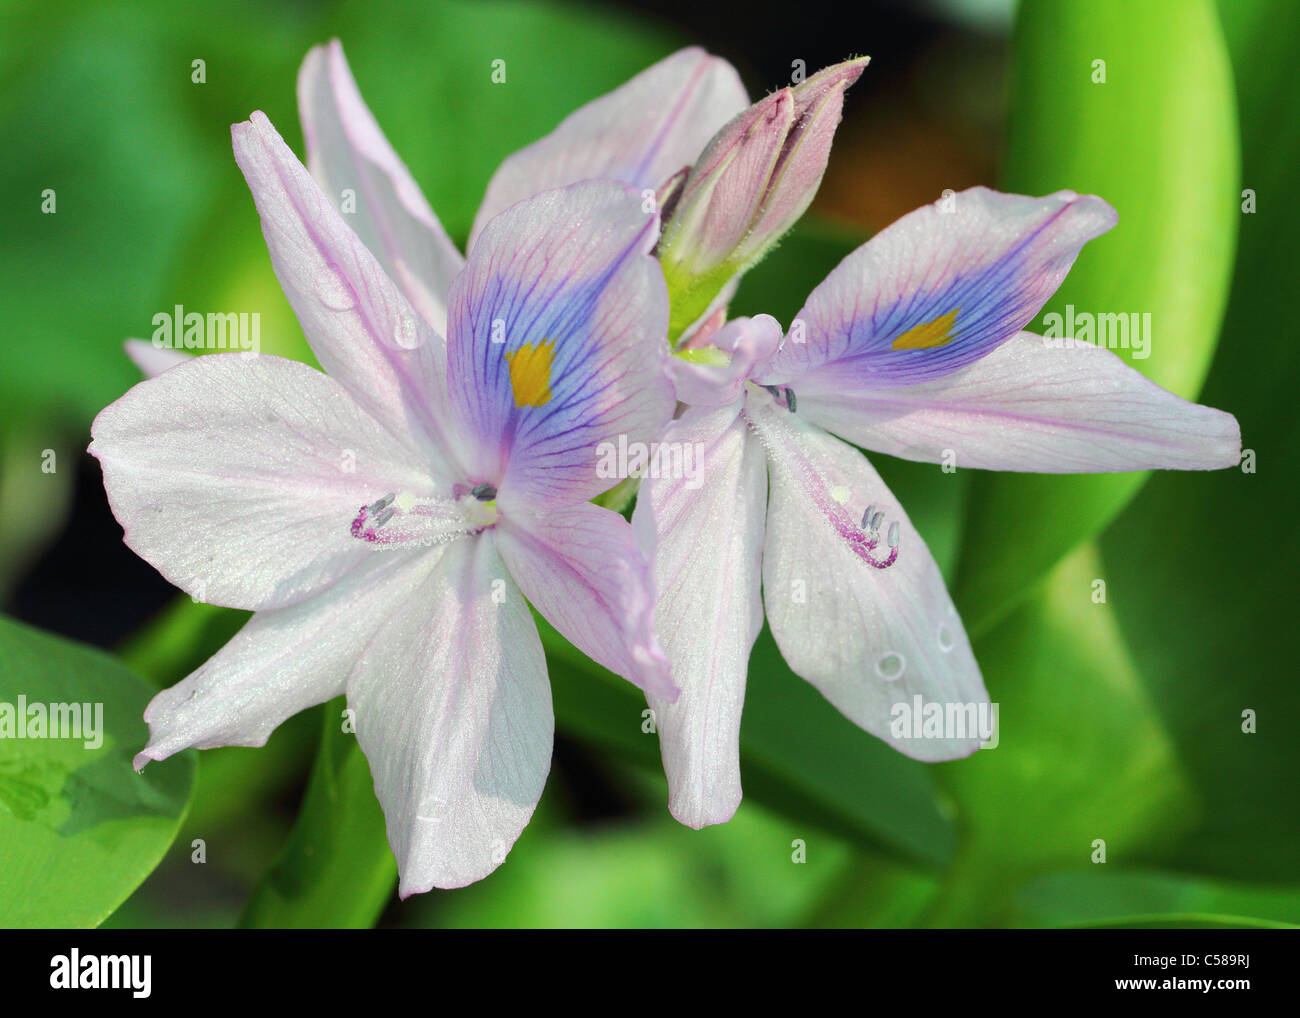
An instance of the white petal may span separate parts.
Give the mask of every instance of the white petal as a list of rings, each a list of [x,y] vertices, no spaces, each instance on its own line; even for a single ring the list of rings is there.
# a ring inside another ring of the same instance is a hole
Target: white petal
[[[439,473],[447,474],[454,444],[446,420],[445,341],[412,307],[373,255],[337,211],[262,113],[256,111],[249,121],[232,126],[235,156],[254,196],[275,273],[322,368],[350,391],[354,399],[414,452],[437,463]]]
[[[646,478],[640,489],[632,524],[655,548],[656,603],[655,628],[681,692],[675,704],[650,695],[669,786],[669,810],[682,823],[695,828],[729,821],[741,799],[739,736],[749,656],[763,621],[760,582],[767,481],[764,451],[733,406],[715,411],[691,411],[669,428],[662,441],[684,443],[703,452],[695,479]]]
[[[469,248],[490,219],[514,203],[543,191],[590,179],[611,179],[640,188],[657,188],[696,159],[715,132],[748,105],[748,97],[733,66],[693,46],[679,51],[640,73],[614,91],[596,99],[571,114],[552,133],[507,158],[494,174],[474,223]]]
[[[554,721],[543,650],[525,601],[508,577],[491,534],[457,541],[445,549],[436,569],[411,597],[392,603],[393,614],[362,654],[348,680],[348,704],[356,713],[357,737],[370,765],[400,873],[399,892],[403,897],[435,887],[459,887],[480,879],[497,868],[527,823],[542,793],[551,757]]]
[[[309,169],[336,208],[340,208],[344,191],[351,190],[354,200],[346,221],[402,290],[409,302],[439,333],[445,335],[446,297],[450,283],[463,265],[463,259],[438,220],[409,171],[388,142],[362,98],[339,43],[337,39],[313,49],[304,61],[298,77],[298,96]]]
[[[978,667],[939,570],[922,539],[866,458],[854,449],[751,391],[746,412],[768,453],[771,490],[763,566],[764,604],[773,635],[791,669],[810,682],[852,721],[911,757],[934,761],[969,755],[982,742],[976,726],[944,730],[939,738],[913,737],[910,723],[897,738],[890,726],[921,697],[922,713],[935,703],[941,712],[960,711],[963,722],[989,700]],[[877,538],[865,533],[859,522],[867,507],[882,515]],[[888,561],[891,530],[896,525],[897,554],[892,566],[876,569],[869,560]]]
[[[582,502],[540,516],[504,515],[498,535],[502,556],[527,598],[562,635],[596,662],[646,690],[675,699],[677,690],[670,680],[666,658],[653,636],[654,589],[651,565],[627,521],[610,510]]]
[[[293,714],[344,693],[347,676],[363,647],[392,612],[392,606],[408,597],[431,572],[442,549],[388,556],[369,555],[355,571],[327,591],[289,607],[259,612],[215,655],[185,679],[155,696],[144,713],[151,730],[148,746],[134,759],[137,769],[188,748],[264,745],[272,730]]]
[[[124,542],[174,584],[207,603],[257,610],[295,603],[330,585],[371,553],[349,530],[361,507],[393,491],[428,497],[440,493],[424,469],[332,379],[301,363],[267,355],[246,358],[241,352],[196,357],[136,386],[100,413],[92,425],[91,453],[100,459],[109,503],[124,531]]]
[[[969,367],[922,385],[879,392],[844,393],[803,386],[798,392],[799,410],[807,418],[861,446],[909,459],[940,463],[948,452],[958,467],[1049,473],[1125,471],[1149,469],[1215,469],[1237,465],[1240,457],[1240,431],[1234,416],[1182,399],[1156,385],[1109,350],[1083,343],[1067,348],[1035,334],[1023,332]]]
[[[155,347],[152,342],[138,339],[127,339],[124,344],[125,353],[146,377],[153,377],[172,367],[192,359],[192,355],[182,350],[178,350],[168,347]]]

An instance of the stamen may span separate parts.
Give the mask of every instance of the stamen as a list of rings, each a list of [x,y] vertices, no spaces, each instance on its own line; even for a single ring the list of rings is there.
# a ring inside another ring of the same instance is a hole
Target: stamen
[[[883,570],[892,566],[899,558],[900,524],[892,521],[888,529],[888,552],[884,554],[880,529],[886,515],[876,504],[869,504],[862,513],[860,526],[853,525],[855,516],[844,503],[853,497],[851,488],[833,483],[839,474],[836,463],[799,438],[808,428],[793,417],[778,412],[780,393],[768,400],[756,385],[748,394],[744,417],[766,450],[770,465],[786,473],[791,481],[810,499],[826,522],[851,552],[870,567]]]
[[[784,391],[788,408],[791,413],[797,412],[797,403],[795,394],[792,388],[787,387]]]
[[[890,550],[885,558],[877,558],[875,554],[880,542],[879,529],[884,518],[884,511],[877,511],[874,504],[867,507],[862,516],[862,534],[858,542],[860,546],[859,554],[869,564],[878,569],[889,568],[898,559],[900,538],[899,524],[896,520],[890,524],[887,535],[887,544]]]
[[[349,527],[351,536],[380,550],[415,547],[446,543],[459,537],[475,534],[494,525],[498,517],[495,505],[489,504],[479,495],[462,497],[457,499],[418,497],[410,493],[393,493],[361,508]],[[494,498],[496,492],[488,486],[479,486],[489,490]]]
[[[476,499],[486,502],[494,500],[497,496],[497,489],[491,485],[486,483],[482,483],[472,488],[470,494]]]

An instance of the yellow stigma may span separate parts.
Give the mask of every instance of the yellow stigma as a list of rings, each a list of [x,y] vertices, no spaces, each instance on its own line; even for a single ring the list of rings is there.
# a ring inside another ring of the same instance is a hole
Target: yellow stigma
[[[514,401],[517,407],[529,406],[540,407],[550,400],[552,394],[549,387],[552,359],[556,344],[556,340],[548,340],[534,347],[533,343],[524,343],[518,350],[504,354],[509,365]]]
[[[936,348],[947,344],[956,338],[950,333],[960,309],[953,309],[952,311],[931,321],[911,328],[893,340],[892,349],[899,350]]]

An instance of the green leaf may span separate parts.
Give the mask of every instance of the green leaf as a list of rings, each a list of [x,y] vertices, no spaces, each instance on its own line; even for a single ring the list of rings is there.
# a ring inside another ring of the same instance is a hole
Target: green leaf
[[[92,927],[103,921],[157,865],[175,836],[188,805],[195,770],[192,753],[152,765],[139,775],[132,769],[132,758],[148,741],[142,714],[153,690],[118,662],[102,653],[0,618],[0,755],[0,927]],[[79,738],[18,738],[20,696],[27,704],[27,732],[31,734],[32,705],[82,705],[79,710],[94,719],[95,738],[83,728]]]
[[[1218,882],[1179,874],[1154,871],[1110,871],[1098,865],[1087,871],[1044,875],[1025,886],[1017,897],[1017,906],[1024,924],[1033,926],[1152,925],[1277,926],[1300,924],[1300,886],[1266,887]]]
[[[788,926],[797,923],[833,886],[851,855],[849,846],[809,828],[791,828],[790,821],[746,801],[731,822],[697,831],[680,826],[663,811],[623,825],[578,829],[529,830],[527,847],[517,847],[490,879],[449,894],[421,896],[404,904],[402,920],[413,925],[448,927],[579,928],[719,928]],[[793,863],[791,842],[796,838],[805,839],[805,863]]]
[[[1101,195],[1119,211],[1119,226],[1085,248],[1068,279],[1044,311],[1064,314],[1067,304],[1089,313],[1150,312],[1152,325],[1148,359],[1133,358],[1134,349],[1117,351],[1151,379],[1184,397],[1194,397],[1207,372],[1224,306],[1239,216],[1237,132],[1230,70],[1220,27],[1210,0],[1075,0],[1021,5],[1012,54],[1011,105],[1005,186],[1010,191],[1043,194],[1064,188]],[[1037,476],[980,473],[972,482],[964,549],[955,596],[969,629],[977,631],[1009,609],[1073,547],[1099,533],[1135,494],[1147,475]],[[1105,83],[1094,82],[1099,61],[1104,61]]]
[[[1203,824],[1165,861],[1172,865],[1242,879],[1300,882],[1300,802],[1294,778],[1300,771],[1300,741],[1294,736],[1300,696],[1296,675],[1295,581],[1300,572],[1300,544],[1296,537],[1296,477],[1300,469],[1300,417],[1296,413],[1295,379],[1300,378],[1300,348],[1294,340],[1295,242],[1300,233],[1300,208],[1294,200],[1295,167],[1300,163],[1300,97],[1291,79],[1291,56],[1300,46],[1300,6],[1283,0],[1248,4],[1225,2],[1222,6],[1240,96],[1245,187],[1255,193],[1257,212],[1242,215],[1239,256],[1221,347],[1202,399],[1239,416],[1245,448],[1254,452],[1255,472],[1159,473],[1105,536],[1101,544],[1125,635],[1207,806]],[[1255,734],[1242,731],[1245,710],[1256,713]]]
[[[261,928],[367,928],[373,926],[393,892],[398,870],[386,838],[384,817],[375,794],[369,766],[352,733],[343,731],[344,702],[341,698],[326,705],[320,747],[301,809],[286,845],[254,891],[240,925]]]
[[[1015,886],[1046,870],[1090,866],[1100,839],[1111,864],[1141,858],[1184,832],[1194,820],[1195,802],[1167,735],[1157,720],[1125,647],[1111,605],[1094,602],[1095,581],[1104,578],[1093,545],[1078,548],[1053,571],[1039,596],[977,639],[974,648],[999,711],[997,747],[979,751],[971,759],[939,766],[942,781],[958,804],[962,822],[962,845],[929,921],[936,926],[1006,922]]]

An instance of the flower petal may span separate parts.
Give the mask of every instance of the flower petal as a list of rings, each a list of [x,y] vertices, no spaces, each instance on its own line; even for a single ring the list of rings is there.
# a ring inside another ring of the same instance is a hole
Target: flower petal
[[[1240,458],[1240,429],[1234,416],[1181,399],[1157,385],[1107,349],[1082,343],[1062,349],[1059,342],[1024,331],[981,360],[956,373],[920,385],[876,393],[846,394],[809,384],[800,385],[798,411],[808,419],[858,445],[908,459],[939,463],[949,455],[958,467],[1046,473],[1181,469],[1217,469],[1236,465]]]
[[[939,737],[915,738],[909,724],[900,736],[890,730],[901,710],[911,712],[916,697],[966,721],[989,702],[977,663],[938,568],[920,536],[868,461],[857,451],[775,404],[765,393],[750,394],[745,413],[767,451],[771,490],[763,564],[764,602],[772,633],[788,664],[856,724],[914,758],[931,761],[963,757],[978,748],[982,740],[976,725],[942,731]],[[872,518],[865,529],[858,520],[869,507]]]
[[[152,342],[133,338],[125,341],[124,348],[127,355],[142,373],[149,377],[153,377],[170,368],[192,359],[192,355],[187,352],[167,347],[155,347]]]
[[[336,382],[307,365],[268,355],[247,358],[240,352],[197,357],[137,385],[99,414],[92,426],[91,453],[100,459],[110,506],[124,529],[124,542],[172,582],[203,602],[257,610],[291,604],[324,589],[358,564],[370,552],[348,530],[360,507],[394,490],[423,496],[438,494],[426,472]]]
[[[225,646],[188,677],[155,696],[144,713],[151,730],[148,746],[134,758],[136,769],[189,748],[264,745],[271,732],[291,715],[344,693],[346,677],[364,646],[392,612],[392,605],[411,595],[435,566],[442,549],[393,556],[368,556],[354,571],[330,589],[289,607],[257,612]]]
[[[596,662],[643,688],[673,700],[677,695],[666,660],[653,632],[654,587],[651,567],[629,524],[615,512],[583,502],[541,516],[505,515],[497,535],[502,557],[526,597],[562,635]]]
[[[787,341],[759,380],[765,384],[794,384],[798,390],[811,374],[814,384],[855,391],[895,388],[933,380],[983,357],[1028,324],[1064,279],[1084,243],[1114,226],[1116,212],[1099,198],[1062,191],[1043,198],[1004,194],[978,186],[907,214],[845,258],[812,293],[787,333]]]
[[[309,51],[298,76],[298,97],[309,169],[336,209],[340,208],[345,189],[354,192],[355,208],[348,212],[348,223],[413,306],[439,333],[445,333],[447,291],[464,262],[406,167],[389,144],[361,96],[338,39]]]
[[[750,103],[736,70],[726,61],[693,47],[678,51],[639,74],[614,91],[586,104],[565,119],[552,133],[505,159],[490,182],[471,234],[470,250],[488,221],[512,204],[543,191],[588,179],[605,178],[620,181],[638,189],[657,188],[680,169],[694,162],[715,132]]]
[[[235,156],[254,196],[276,275],[322,368],[345,387],[365,410],[390,429],[395,438],[440,466],[439,473],[447,473],[451,447],[441,415],[445,412],[445,347],[441,338],[413,308],[260,111],[254,113],[249,121],[232,126]]]
[[[458,417],[469,480],[498,488],[503,510],[511,504],[539,512],[549,505],[585,501],[611,485],[597,471],[598,445],[624,436],[628,442],[652,441],[671,417],[676,402],[665,372],[668,307],[661,269],[649,253],[657,233],[657,215],[644,212],[636,191],[609,181],[592,181],[545,193],[511,207],[485,230],[451,292],[448,386]]]
[[[741,800],[739,735],[749,657],[763,621],[760,580],[767,488],[765,453],[733,406],[720,410],[691,410],[669,427],[662,440],[702,450],[695,487],[688,478],[647,478],[641,485],[632,524],[655,551],[656,606],[654,628],[665,649],[680,695],[674,704],[652,695],[647,699],[654,712],[669,789],[669,809],[680,822],[696,829],[730,820]]]
[[[438,887],[460,887],[480,879],[498,867],[530,818],[544,788],[552,751],[554,718],[543,650],[526,603],[510,582],[491,535],[459,540],[447,547],[434,570],[412,597],[390,602],[391,616],[360,656],[347,681],[348,705],[355,711],[357,739],[368,760],[386,820],[389,843],[399,865],[401,897]]]

